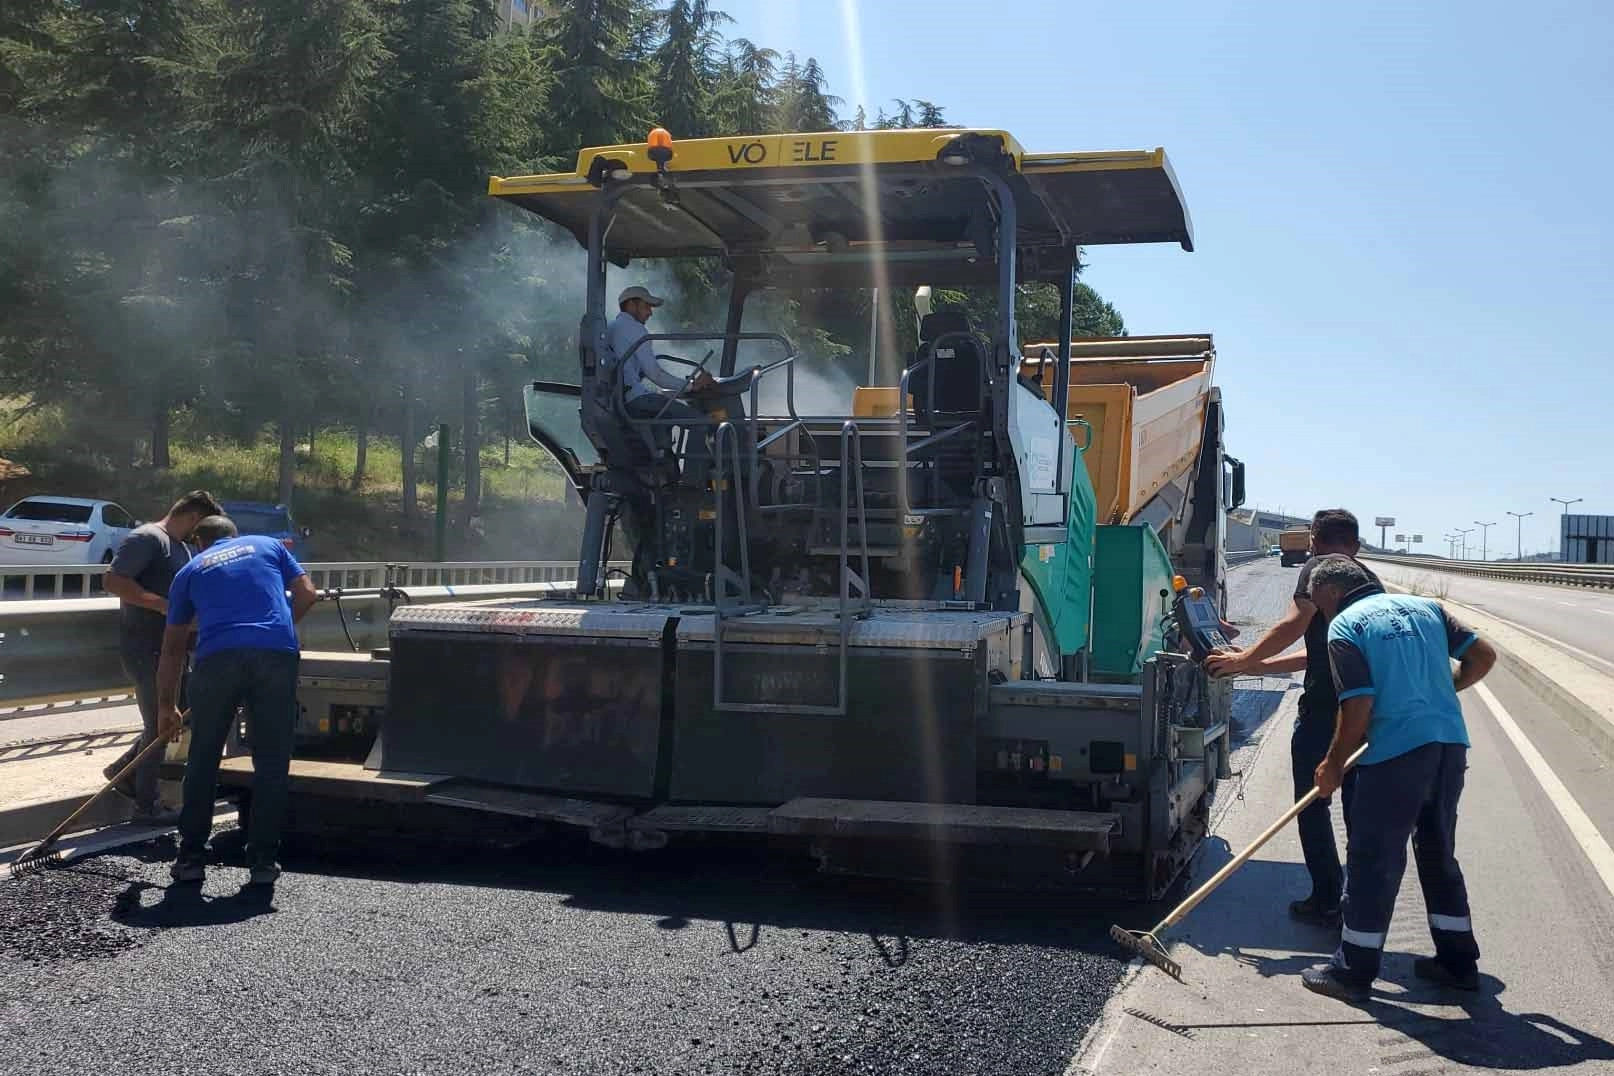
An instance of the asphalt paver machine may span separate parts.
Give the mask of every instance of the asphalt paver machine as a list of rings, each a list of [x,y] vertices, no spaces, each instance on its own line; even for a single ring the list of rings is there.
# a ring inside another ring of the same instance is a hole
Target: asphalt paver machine
[[[385,714],[361,776],[357,761],[294,768],[297,796],[372,796],[390,773],[428,804],[583,827],[602,843],[645,850],[700,835],[748,837],[809,851],[828,870],[941,880],[1065,885],[1153,898],[1177,875],[1206,832],[1208,795],[1227,764],[1229,694],[1193,660],[1217,631],[1225,602],[1224,513],[1242,499],[1242,468],[1225,454],[1209,336],[1071,341],[1073,286],[1081,246],[1168,242],[1192,250],[1190,223],[1164,152],[1030,154],[1001,130],[909,130],[722,138],[583,149],[572,173],[491,180],[490,193],[570,230],[586,253],[586,305],[580,318],[576,376],[527,386],[528,424],[587,506],[575,591],[541,599],[398,607],[392,616],[385,676]],[[994,297],[990,319],[934,309],[916,323],[917,348],[887,360],[891,384],[858,386],[834,415],[798,407],[800,383],[825,362],[768,325],[766,296],[935,287]],[[707,358],[662,361],[700,378],[703,421],[629,414],[606,329],[616,311],[609,270],[680,258],[713,259],[730,283],[725,325],[700,332],[653,332],[638,347]],[[1056,340],[1021,343],[1013,317],[1019,285],[1052,284],[1062,299]]]

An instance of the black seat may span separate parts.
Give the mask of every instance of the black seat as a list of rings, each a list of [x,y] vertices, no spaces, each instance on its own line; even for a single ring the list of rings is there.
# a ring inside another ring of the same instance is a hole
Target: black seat
[[[932,405],[931,384],[934,380],[934,413],[940,419],[973,417],[981,411],[984,359],[983,348],[971,329],[966,314],[954,311],[940,311],[927,314],[920,323],[920,345],[915,354],[914,364],[932,359],[929,366],[914,373],[909,382],[915,413],[923,420],[929,418]]]

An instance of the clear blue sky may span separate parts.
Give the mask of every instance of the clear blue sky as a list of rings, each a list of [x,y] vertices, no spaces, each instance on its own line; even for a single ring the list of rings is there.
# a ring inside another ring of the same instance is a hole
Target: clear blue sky
[[[1524,524],[1525,551],[1555,548],[1558,510],[1548,496],[1586,498],[1575,510],[1614,513],[1614,216],[1609,189],[1614,172],[1614,2],[1359,2],[1348,4],[1166,0],[1149,4],[981,0],[714,0],[736,20],[727,33],[820,60],[849,115],[860,99],[872,112],[896,96],[938,101],[956,124],[1007,128],[1031,151],[1167,147],[1196,225],[1197,253],[1166,246],[1091,249],[1086,280],[1119,307],[1132,334],[1211,330],[1217,340],[1231,451],[1249,464],[1251,502],[1296,513],[1340,503],[1364,518],[1391,514],[1443,554],[1442,532],[1492,519],[1491,556],[1514,550],[1512,511],[1536,511]],[[861,72],[848,40],[861,37]]]

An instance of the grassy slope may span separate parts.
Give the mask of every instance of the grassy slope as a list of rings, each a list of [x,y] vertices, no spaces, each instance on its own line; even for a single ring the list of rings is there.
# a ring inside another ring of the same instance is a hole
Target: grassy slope
[[[0,455],[29,467],[34,476],[5,483],[0,492],[7,504],[34,493],[100,497],[118,501],[141,518],[157,518],[178,493],[203,487],[223,499],[274,501],[278,448],[269,437],[250,443],[188,441],[176,427],[171,469],[160,472],[141,466],[117,468],[104,449],[98,450],[63,428],[58,417],[45,410],[0,425]],[[365,482],[357,492],[351,486],[357,441],[353,431],[324,430],[317,432],[312,453],[305,442],[299,446],[297,489],[292,508],[299,525],[313,528],[309,560],[429,559],[432,555],[436,464],[435,450],[420,450],[418,516],[412,531],[401,528],[402,464],[398,441],[370,439]],[[483,451],[483,537],[470,539],[460,533],[462,466],[453,466],[450,482],[450,559],[572,559],[582,516],[574,497],[568,501],[564,476],[536,444],[513,442],[509,467],[505,467],[502,438]]]

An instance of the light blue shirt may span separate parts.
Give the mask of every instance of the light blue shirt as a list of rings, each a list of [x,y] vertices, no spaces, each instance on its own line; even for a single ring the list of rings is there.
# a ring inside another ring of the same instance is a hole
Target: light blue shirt
[[[1328,626],[1328,648],[1340,701],[1366,695],[1373,698],[1367,737],[1370,745],[1360,762],[1361,766],[1386,761],[1431,742],[1470,746],[1449,659],[1462,657],[1477,637],[1434,600],[1406,595],[1392,595],[1363,588],[1364,595],[1348,599]]]
[[[609,325],[606,334],[607,344],[619,362],[621,380],[626,389],[626,399],[631,400],[642,397],[657,395],[655,386],[677,394],[687,386],[685,380],[669,372],[657,361],[652,343],[645,343],[629,354],[635,343],[650,334],[644,325],[626,311],[621,311]]]

